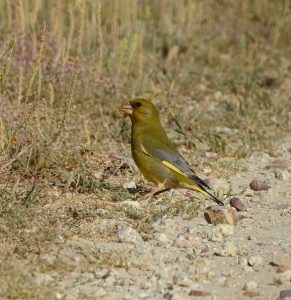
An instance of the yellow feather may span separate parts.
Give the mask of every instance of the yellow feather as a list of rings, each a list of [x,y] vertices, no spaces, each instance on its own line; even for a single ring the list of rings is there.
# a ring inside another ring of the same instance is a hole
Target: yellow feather
[[[168,162],[166,161],[162,161],[162,164],[169,168],[170,169],[185,177],[190,178],[187,175],[182,172],[180,172],[182,171]],[[193,182],[194,183],[190,186],[199,192],[204,193],[202,194],[208,195],[207,192],[206,192],[199,187]]]
[[[187,176],[177,168],[168,162],[166,161],[162,161],[162,164],[169,168],[170,169],[178,173],[183,176]]]
[[[142,153],[143,151],[146,155],[151,156],[146,150],[143,145],[141,145]]]

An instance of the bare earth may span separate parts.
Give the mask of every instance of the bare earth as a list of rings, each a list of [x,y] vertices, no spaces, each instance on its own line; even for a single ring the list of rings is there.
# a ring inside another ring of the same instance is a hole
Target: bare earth
[[[244,299],[250,297],[257,299],[279,299],[280,291],[291,288],[289,273],[291,254],[291,186],[290,182],[291,160],[291,138],[284,140],[278,150],[272,153],[255,152],[251,157],[239,161],[239,172],[226,180],[218,179],[212,182],[213,187],[230,195],[225,201],[228,207],[230,196],[238,196],[247,207],[247,213],[242,213],[240,221],[237,226],[207,224],[203,216],[206,207],[213,203],[204,199],[187,199],[184,191],[176,191],[165,194],[147,206],[140,202],[125,199],[115,202],[102,199],[102,189],[96,197],[71,193],[59,194],[57,190],[51,192],[51,202],[44,205],[40,213],[56,217],[55,222],[41,226],[54,227],[58,233],[52,242],[46,241],[39,250],[22,242],[6,244],[2,243],[2,251],[10,247],[13,252],[10,263],[5,262],[7,276],[2,276],[0,290],[1,299],[12,298],[16,300],[22,292],[24,298],[51,299]],[[173,207],[182,201],[190,203],[194,208],[194,217],[182,213],[168,215],[164,206]],[[249,183],[254,179],[263,180],[272,187],[266,191],[254,191],[249,188]],[[36,234],[39,229],[37,224],[23,232],[23,240]],[[279,268],[270,264],[273,260],[287,258]],[[73,213],[68,217],[67,209]],[[117,179],[126,182],[126,178]],[[128,185],[135,185],[131,180]],[[197,201],[202,205],[197,207]]]

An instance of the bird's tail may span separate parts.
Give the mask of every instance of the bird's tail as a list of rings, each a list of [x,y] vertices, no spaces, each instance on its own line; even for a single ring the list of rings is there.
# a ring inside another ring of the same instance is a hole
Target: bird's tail
[[[225,206],[223,205],[225,204],[216,197],[212,194],[210,192],[206,191],[206,192],[211,198],[211,199],[219,205],[221,206]]]
[[[219,205],[222,206],[224,206],[224,203],[221,201],[211,193],[208,191],[202,186],[200,185],[195,185],[197,184],[193,185],[192,184],[192,188],[197,191],[203,193],[203,194],[211,197],[211,199]]]

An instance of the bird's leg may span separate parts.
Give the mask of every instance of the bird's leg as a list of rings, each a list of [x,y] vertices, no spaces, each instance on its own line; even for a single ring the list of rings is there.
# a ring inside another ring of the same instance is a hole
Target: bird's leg
[[[153,201],[153,198],[166,191],[170,190],[170,188],[157,188],[155,189],[151,192],[147,194],[143,197],[142,206],[147,207],[151,202],[152,199]]]
[[[152,193],[152,197],[154,197],[162,193],[170,190],[170,188],[163,188],[161,189],[157,189],[153,192]]]
[[[167,187],[166,189],[165,185],[166,187],[166,179],[163,183],[158,186],[158,188],[156,188],[151,192],[147,194],[144,198],[144,203],[146,207],[148,205],[150,200],[151,200],[156,196],[157,196],[162,193],[166,191],[168,191],[171,189]]]

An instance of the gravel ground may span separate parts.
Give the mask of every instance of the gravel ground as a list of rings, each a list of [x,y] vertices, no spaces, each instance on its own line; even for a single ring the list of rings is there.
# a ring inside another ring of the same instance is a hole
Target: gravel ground
[[[97,217],[90,222],[81,224],[75,235],[67,238],[60,234],[58,242],[48,253],[40,253],[39,260],[45,267],[43,271],[39,268],[32,273],[31,281],[32,287],[44,286],[48,287],[52,299],[196,299],[246,299],[250,297],[257,299],[287,299],[287,295],[291,293],[291,194],[290,174],[291,168],[291,139],[285,139],[278,151],[270,153],[256,152],[250,157],[239,162],[240,167],[245,171],[236,174],[226,180],[218,179],[212,182],[214,189],[230,191],[230,195],[238,197],[246,205],[247,212],[236,213],[240,220],[236,226],[225,224],[208,224],[204,217],[205,208],[211,203],[206,201],[200,209],[198,216],[186,219],[180,216],[158,218],[151,226],[151,235],[146,235],[132,226],[122,217],[112,217],[109,207],[97,208]],[[118,205],[134,209],[135,213],[148,209],[142,202],[127,200]],[[255,191],[248,186],[252,180],[260,180],[271,186],[267,190]],[[70,198],[69,194],[50,204],[50,211],[56,211]],[[175,191],[162,197],[184,201],[185,193]],[[2,286],[2,295],[4,295],[5,286]],[[226,200],[228,208],[230,196]],[[132,225],[139,221],[133,220]]]

